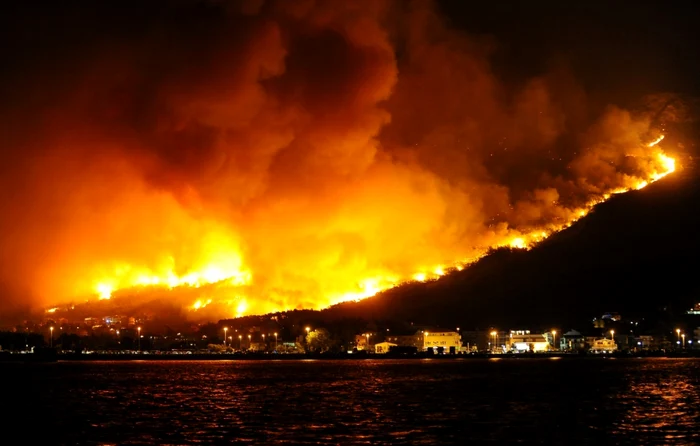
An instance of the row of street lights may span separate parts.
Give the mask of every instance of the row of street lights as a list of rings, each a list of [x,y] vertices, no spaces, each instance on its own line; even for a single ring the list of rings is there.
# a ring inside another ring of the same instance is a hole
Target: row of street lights
[[[273,335],[275,339],[275,351],[277,350],[278,344],[278,333],[274,331]],[[224,346],[226,346],[227,334],[229,327],[224,327]],[[239,342],[239,351],[242,347],[242,338],[243,336],[239,334],[238,336]],[[252,339],[252,335],[248,334],[247,336],[250,344]],[[265,334],[262,334],[263,343],[265,343]],[[306,327],[307,335],[310,329],[311,328]],[[230,346],[231,337],[228,337],[229,341]]]

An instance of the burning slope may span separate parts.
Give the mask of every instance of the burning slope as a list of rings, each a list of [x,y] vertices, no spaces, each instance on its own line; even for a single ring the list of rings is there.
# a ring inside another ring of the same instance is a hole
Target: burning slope
[[[244,2],[235,6],[181,2],[166,11],[148,9],[126,28],[105,19],[122,16],[108,7],[57,16],[41,36],[25,36],[28,45],[51,47],[36,66],[23,66],[11,83],[3,110],[3,187],[14,192],[0,199],[4,215],[13,215],[2,223],[1,285],[5,295],[37,305],[113,297],[141,299],[145,292],[164,293],[195,318],[217,318],[298,308],[322,308],[341,301],[361,299],[409,280],[430,280],[465,266],[496,246],[528,247],[567,226],[612,194],[642,187],[675,170],[674,160],[664,153],[650,112],[635,114],[613,107],[589,123],[585,95],[566,70],[556,70],[511,89],[499,83],[489,64],[489,48],[446,26],[428,2],[355,2]],[[80,34],[84,23],[100,23],[89,37],[58,33],[68,27]]]

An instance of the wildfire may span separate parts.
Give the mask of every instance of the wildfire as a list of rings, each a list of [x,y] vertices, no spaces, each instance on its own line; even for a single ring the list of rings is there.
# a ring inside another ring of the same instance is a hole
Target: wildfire
[[[13,191],[1,203],[6,215],[0,235],[0,281],[11,302],[31,301],[32,306],[70,308],[62,303],[112,299],[99,306],[155,306],[183,309],[191,319],[206,320],[302,308],[320,309],[344,301],[360,300],[407,282],[429,282],[466,268],[495,248],[526,250],[587,215],[594,206],[620,193],[645,187],[676,170],[675,160],[662,151],[663,136],[645,139],[657,121],[670,124],[681,117],[653,97],[633,113],[610,104],[597,118],[566,69],[529,79],[498,79],[489,44],[454,29],[433,2],[417,2],[410,8],[387,7],[383,2],[305,2],[303,7],[281,0],[274,7],[214,5],[203,15],[195,2],[179,2],[173,13],[150,15],[116,39],[110,29],[92,26],[96,36],[88,42],[54,42],[50,32],[34,36],[30,42],[52,51],[15,51],[7,64],[21,81],[15,97],[35,99],[1,101],[2,115],[12,118],[3,135],[4,189]],[[196,20],[199,33],[181,25],[191,8]],[[50,70],[38,69],[63,59],[72,61]]]
[[[208,298],[197,298],[189,307],[190,311],[197,312],[216,304],[223,317],[228,315],[238,317],[252,312],[260,312],[259,306],[251,306],[245,297],[245,289],[254,283],[252,272],[245,268],[242,256],[238,250],[231,250],[231,245],[226,237],[218,237],[219,243],[210,244],[210,248],[203,257],[211,260],[202,262],[203,266],[198,270],[192,270],[180,275],[175,273],[174,258],[168,257],[163,263],[163,267],[159,270],[139,269],[127,264],[116,265],[113,270],[114,274],[95,283],[94,290],[99,299],[109,299],[115,291],[136,287],[158,287],[172,289],[184,287],[195,288],[215,284],[224,289],[239,289],[235,298],[220,297]],[[594,206],[609,199],[612,195],[642,188],[674,172],[676,168],[675,159],[657,149],[646,178],[632,183],[627,187],[614,188],[592,199],[583,207],[568,211],[569,219],[561,223],[531,230],[527,232],[509,231],[511,235],[505,237],[505,241],[495,244],[498,246],[516,249],[529,249],[546,239],[552,234],[572,225],[575,221],[586,216]],[[382,274],[358,280],[354,289],[332,294],[327,297],[327,305],[348,301],[358,301],[405,282],[424,282],[438,279],[452,269],[461,271],[468,265],[486,254],[488,250],[487,246],[472,254],[469,261],[461,260],[449,266],[442,264],[420,270],[406,277],[386,271]],[[653,149],[663,140],[663,135],[647,145]],[[49,312],[57,310],[53,307]]]
[[[199,299],[193,304],[192,309],[195,310],[195,311],[205,307],[213,301],[211,299],[207,299],[206,301]]]
[[[518,249],[522,249],[526,248],[526,243],[524,238],[522,237],[517,237],[508,243],[510,247]]]
[[[178,265],[174,256],[166,256],[160,260],[155,268],[138,267],[125,262],[121,262],[109,268],[110,272],[102,273],[103,277],[94,282],[93,289],[98,299],[110,299],[115,291],[124,289],[135,288],[164,288],[171,289],[183,287],[198,288],[207,285],[216,284],[234,287],[244,286],[252,282],[252,273],[243,267],[240,253],[232,239],[224,234],[221,230],[215,230],[204,237],[204,243],[197,262],[201,266],[197,268],[192,268],[178,275]],[[194,311],[205,307],[212,301],[198,299],[191,307]]]

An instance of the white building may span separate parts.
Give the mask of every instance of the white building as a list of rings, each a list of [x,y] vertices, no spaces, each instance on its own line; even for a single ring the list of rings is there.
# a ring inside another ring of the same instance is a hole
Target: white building
[[[423,336],[423,350],[427,350],[432,347],[435,351],[442,346],[444,353],[449,353],[452,346],[456,352],[459,352],[461,348],[461,334],[455,331],[437,332],[439,331],[432,332],[428,331],[424,331]]]

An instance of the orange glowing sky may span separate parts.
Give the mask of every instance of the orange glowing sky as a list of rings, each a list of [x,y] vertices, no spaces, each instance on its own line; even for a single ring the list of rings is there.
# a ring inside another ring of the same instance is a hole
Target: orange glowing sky
[[[194,318],[219,318],[299,308],[322,308],[338,302],[364,298],[408,280],[431,280],[474,261],[495,246],[526,248],[574,222],[612,194],[643,187],[675,170],[675,161],[664,151],[661,130],[653,124],[652,110],[633,113],[612,105],[593,119],[586,118],[586,95],[569,70],[557,68],[508,88],[493,72],[488,46],[447,25],[430,3],[362,2],[242,2],[205,11],[173,8],[172,16],[142,19],[127,30],[109,28],[93,41],[57,46],[58,72],[27,77],[26,83],[41,94],[25,98],[26,111],[13,114],[8,123],[19,130],[5,144],[13,149],[13,168],[1,179],[12,194],[0,203],[11,220],[4,222],[1,283],[14,300],[41,306],[138,294],[134,290],[170,290],[170,297]],[[190,27],[185,33],[179,23],[185,16]]]

